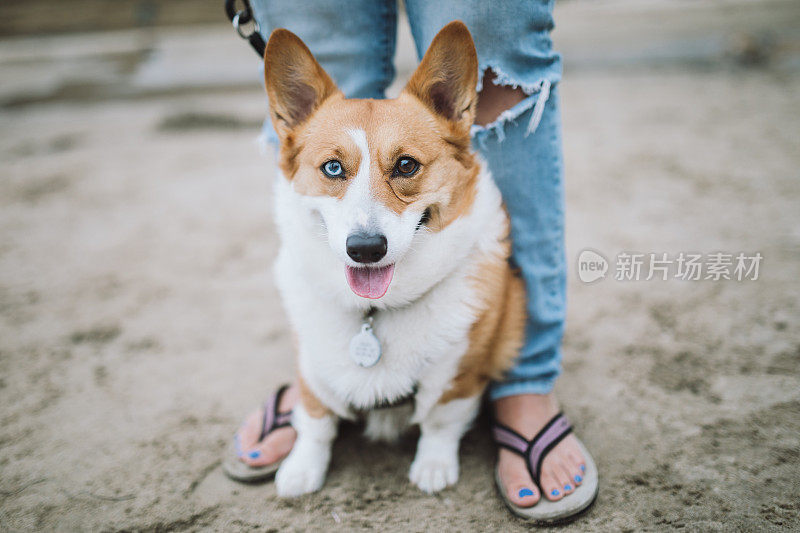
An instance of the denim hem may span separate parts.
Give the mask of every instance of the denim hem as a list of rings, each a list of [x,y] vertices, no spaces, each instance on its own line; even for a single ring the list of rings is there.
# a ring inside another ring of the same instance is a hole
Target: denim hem
[[[557,380],[558,376],[551,377],[553,378],[536,379],[508,382],[492,382],[489,387],[488,398],[489,401],[495,401],[501,398],[525,394],[548,394],[552,391]]]

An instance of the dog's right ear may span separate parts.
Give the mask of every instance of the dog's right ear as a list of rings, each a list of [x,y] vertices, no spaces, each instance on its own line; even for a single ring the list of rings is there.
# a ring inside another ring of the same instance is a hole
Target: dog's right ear
[[[315,59],[306,45],[293,33],[285,29],[277,29],[272,32],[265,51],[264,61],[265,67],[265,83],[269,100],[272,122],[281,140],[295,127],[305,121],[318,106],[328,97],[339,92],[335,84]]]

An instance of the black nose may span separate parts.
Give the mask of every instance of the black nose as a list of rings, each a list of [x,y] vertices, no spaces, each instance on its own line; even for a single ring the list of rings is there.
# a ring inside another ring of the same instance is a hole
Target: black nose
[[[385,236],[381,234],[375,234],[357,233],[349,236],[346,241],[346,248],[348,256],[358,263],[370,263],[377,262],[386,255],[387,249],[387,240]]]

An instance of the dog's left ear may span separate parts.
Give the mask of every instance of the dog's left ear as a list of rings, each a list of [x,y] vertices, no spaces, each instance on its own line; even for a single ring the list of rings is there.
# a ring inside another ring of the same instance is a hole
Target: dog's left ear
[[[474,121],[477,102],[476,90],[478,71],[478,60],[473,40],[465,24],[460,21],[453,21],[445,26],[434,38],[423,58],[404,90],[415,96],[439,115],[468,129]]]

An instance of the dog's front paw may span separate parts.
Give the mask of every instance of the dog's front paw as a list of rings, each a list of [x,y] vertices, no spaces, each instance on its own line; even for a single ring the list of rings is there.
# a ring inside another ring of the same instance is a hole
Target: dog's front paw
[[[292,452],[283,462],[277,472],[275,478],[276,491],[279,496],[289,498],[298,496],[319,490],[324,483],[327,467],[327,460],[321,461],[317,458],[303,457]]]
[[[450,457],[442,456],[432,457],[419,456],[419,453],[411,465],[409,476],[410,480],[423,491],[429,494],[437,492],[450,485],[455,484],[458,479],[459,471],[459,467],[457,455]]]

